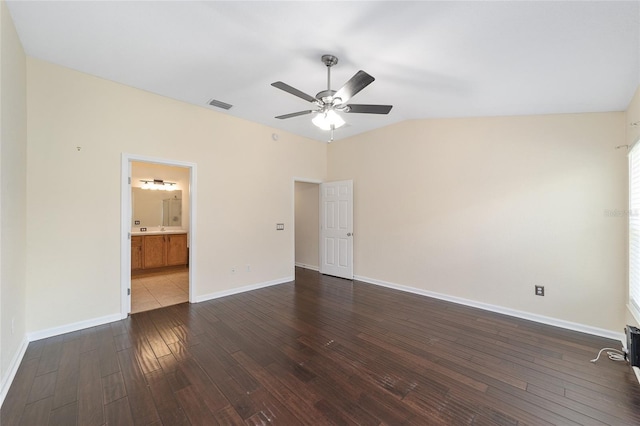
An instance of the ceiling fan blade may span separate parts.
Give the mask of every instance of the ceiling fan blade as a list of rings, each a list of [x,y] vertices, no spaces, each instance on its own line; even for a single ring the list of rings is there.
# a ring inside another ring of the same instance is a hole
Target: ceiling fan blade
[[[287,114],[283,115],[277,116],[274,118],[281,119],[285,119],[303,115],[309,114],[313,112],[312,110],[304,110],[306,111],[301,111]]]
[[[281,81],[278,81],[271,84],[272,86],[280,89],[293,95],[303,99],[309,102],[315,102],[317,99]]]
[[[335,93],[334,98],[340,98],[342,104],[346,103],[348,100],[374,81],[376,79],[365,72],[360,70],[341,88]]]
[[[388,114],[393,106],[391,105],[377,105],[355,104],[350,104],[345,106],[348,108],[344,112],[351,113],[356,113],[379,114]]]

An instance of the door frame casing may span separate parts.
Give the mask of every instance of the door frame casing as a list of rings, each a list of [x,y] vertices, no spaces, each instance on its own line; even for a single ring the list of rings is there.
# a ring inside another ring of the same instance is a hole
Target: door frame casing
[[[122,152],[121,158],[121,279],[121,318],[126,318],[131,310],[131,295],[127,293],[131,286],[131,242],[130,238],[132,209],[131,202],[131,185],[129,181],[131,174],[131,161],[178,167],[184,167],[189,169],[189,227],[188,231],[189,239],[189,303],[195,303],[196,284],[195,280],[196,272],[196,254],[197,249],[196,240],[197,182],[197,164],[189,162],[132,154]]]

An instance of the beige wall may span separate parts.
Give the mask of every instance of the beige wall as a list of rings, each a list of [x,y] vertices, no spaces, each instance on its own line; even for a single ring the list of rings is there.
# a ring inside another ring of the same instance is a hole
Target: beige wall
[[[0,187],[0,377],[0,386],[3,395],[12,364],[18,356],[25,338],[26,316],[26,158],[27,132],[26,85],[26,59],[5,2],[1,0],[0,5]]]
[[[318,270],[319,266],[319,184],[303,182],[295,182],[295,264],[310,269]]]
[[[122,152],[197,164],[197,237],[194,268],[195,298],[245,286],[260,284],[293,276],[293,195],[291,184],[295,175],[324,180],[326,169],[326,145],[282,132],[276,142],[271,138],[274,129],[114,83],[38,60],[29,58],[27,64],[29,131],[28,158],[28,292],[27,297],[28,331],[32,332],[120,313],[120,166]],[[275,224],[285,222],[285,231],[276,231]]]
[[[328,179],[354,179],[354,269],[355,275],[519,311],[622,333],[624,318],[626,270],[626,218],[605,216],[605,210],[626,210],[626,152],[613,148],[625,141],[624,113],[602,113],[542,116],[419,120],[402,123],[331,144],[328,157]],[[534,296],[534,284],[545,285],[546,297]]]

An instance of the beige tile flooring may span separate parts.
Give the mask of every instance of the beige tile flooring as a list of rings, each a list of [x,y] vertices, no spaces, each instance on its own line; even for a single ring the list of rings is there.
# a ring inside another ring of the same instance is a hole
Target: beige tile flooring
[[[157,272],[146,274],[132,276],[131,281],[132,288],[131,307],[131,313],[135,313],[154,309],[189,301],[189,285],[188,268],[163,272]]]

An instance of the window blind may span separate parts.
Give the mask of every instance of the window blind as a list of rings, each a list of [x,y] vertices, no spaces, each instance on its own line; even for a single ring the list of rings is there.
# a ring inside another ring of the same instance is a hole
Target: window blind
[[[636,312],[640,312],[640,142],[634,146],[629,155],[629,210],[628,214],[629,218],[629,300],[632,307]]]

